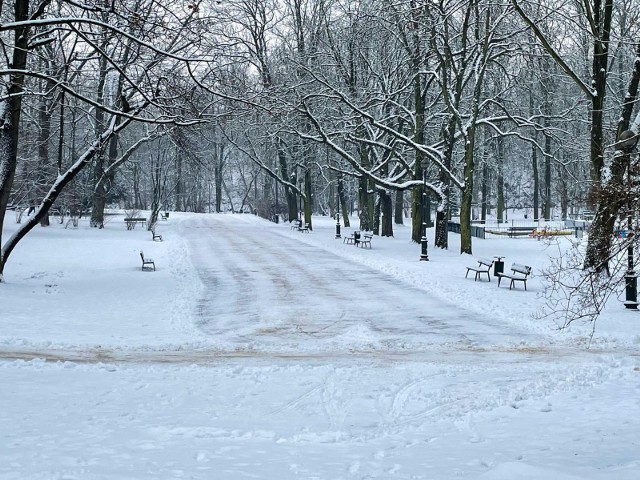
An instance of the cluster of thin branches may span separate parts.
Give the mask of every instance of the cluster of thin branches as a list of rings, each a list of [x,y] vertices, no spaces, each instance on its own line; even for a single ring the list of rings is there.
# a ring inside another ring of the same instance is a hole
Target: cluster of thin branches
[[[626,282],[625,277],[628,271],[628,256],[630,247],[636,253],[640,247],[640,237],[632,233],[623,238],[615,237],[609,263],[609,268],[599,272],[592,268],[584,268],[586,239],[573,240],[569,249],[564,250],[559,242],[553,243],[558,249],[557,254],[550,256],[550,263],[542,269],[544,289],[542,294],[545,299],[545,307],[538,317],[554,319],[559,329],[567,329],[575,322],[592,323],[590,341],[595,331],[596,323],[611,297],[621,301],[624,295]]]

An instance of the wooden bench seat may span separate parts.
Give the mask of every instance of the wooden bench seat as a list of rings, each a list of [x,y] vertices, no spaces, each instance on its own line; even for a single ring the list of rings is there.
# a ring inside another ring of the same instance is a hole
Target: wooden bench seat
[[[521,281],[524,285],[524,289],[527,291],[526,282],[531,273],[532,269],[530,266],[523,265],[514,263],[511,267],[511,273],[507,274],[503,273],[498,274],[498,286],[499,288],[502,278],[510,279],[509,289],[514,288],[516,282]]]
[[[479,279],[481,274],[486,274],[489,282],[490,280],[490,269],[493,265],[493,261],[485,258],[479,258],[475,260],[477,260],[478,264],[477,266],[466,267],[467,271],[466,270],[465,278],[467,278],[470,271],[475,272],[475,282]]]

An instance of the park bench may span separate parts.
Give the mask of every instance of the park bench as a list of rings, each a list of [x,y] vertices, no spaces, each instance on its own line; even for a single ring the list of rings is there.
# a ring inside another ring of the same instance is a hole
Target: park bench
[[[485,258],[479,258],[475,260],[478,262],[478,266],[466,267],[467,271],[466,270],[465,278],[467,278],[470,271],[475,272],[475,282],[479,279],[481,274],[486,274],[489,282],[490,280],[490,269],[493,264],[493,261]]]
[[[154,228],[151,229],[152,236],[152,240],[155,241],[163,241],[162,237],[161,235],[156,233]]]
[[[160,219],[164,221],[168,220],[169,216],[169,212],[162,213],[161,211],[160,215]]]
[[[293,224],[292,222],[291,229],[292,230],[300,230],[302,227],[302,221],[300,220],[295,220]]]
[[[298,229],[299,232],[308,233],[309,233],[310,229],[310,225],[307,223],[305,223],[304,226],[300,226]]]
[[[146,227],[146,218],[142,217],[128,217],[124,218],[125,223],[126,221],[127,230],[131,230],[135,228],[135,225],[139,223]]]
[[[360,240],[359,239],[358,245],[364,249],[367,245],[369,249],[370,247],[371,249],[371,242],[373,235],[371,234],[364,234]]]
[[[509,237],[512,238],[516,236],[522,236],[527,235],[527,236],[532,233],[534,229],[532,227],[522,226],[511,226],[507,228],[507,232]]]
[[[348,236],[344,237],[343,242],[344,243],[358,245],[356,244],[360,241],[361,233],[358,231],[354,231]]]
[[[524,285],[524,289],[527,290],[526,286],[526,282],[528,278],[531,273],[532,268],[529,266],[514,263],[511,267],[511,273],[507,274],[503,273],[498,274],[498,288],[500,285],[502,278],[510,279],[510,284],[509,289],[512,289],[517,281],[521,281]]]
[[[156,270],[155,263],[153,259],[151,258],[145,257],[143,252],[141,249],[140,254],[142,261],[142,270],[149,269],[149,271],[152,267],[154,271]]]

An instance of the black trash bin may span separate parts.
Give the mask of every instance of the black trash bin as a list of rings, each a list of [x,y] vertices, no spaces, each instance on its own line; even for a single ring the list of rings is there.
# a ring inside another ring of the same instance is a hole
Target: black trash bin
[[[505,257],[499,256],[495,256],[494,267],[494,271],[493,273],[495,277],[497,277],[499,273],[500,274],[504,273],[504,263],[503,258]]]

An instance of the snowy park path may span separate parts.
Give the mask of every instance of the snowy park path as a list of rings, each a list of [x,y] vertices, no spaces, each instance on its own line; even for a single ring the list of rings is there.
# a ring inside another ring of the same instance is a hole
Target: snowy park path
[[[513,326],[467,310],[463,306],[448,303],[381,272],[282,234],[277,230],[235,217],[201,216],[184,225],[183,233],[188,243],[191,257],[204,286],[197,313],[197,325],[208,335],[228,341],[230,345],[247,346],[261,350],[290,350],[302,354],[320,349],[339,351],[356,348],[396,351],[414,351],[441,345],[471,348],[503,345],[514,341],[515,332]]]

